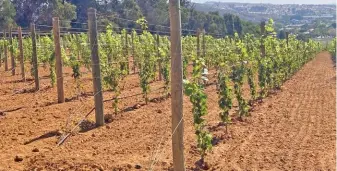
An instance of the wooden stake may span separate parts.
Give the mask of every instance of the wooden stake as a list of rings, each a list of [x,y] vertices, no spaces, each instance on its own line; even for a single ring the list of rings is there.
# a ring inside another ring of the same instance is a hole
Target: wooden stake
[[[173,169],[176,171],[185,171],[184,156],[183,133],[184,129],[183,110],[183,82],[182,84],[183,76],[182,58],[181,31],[181,23],[180,4],[180,0],[169,0],[170,25],[170,29],[171,37],[170,36],[171,46],[170,50],[171,52],[171,97],[172,125],[172,139],[173,161]]]
[[[12,76],[16,75],[15,74],[15,66],[16,68],[15,60],[13,52],[14,48],[13,49],[12,34],[12,29],[13,28],[9,27],[9,40],[10,50],[11,64]]]
[[[31,29],[32,45],[32,59],[34,70],[35,85],[35,89],[36,91],[39,90],[39,84],[38,67],[37,54],[36,39],[35,24],[31,24]]]
[[[65,99],[64,97],[63,80],[63,73],[62,62],[61,53],[60,38],[59,19],[58,17],[54,17],[53,20],[53,28],[54,42],[56,63],[55,67],[56,65],[57,89],[58,99],[58,103],[64,103]]]
[[[206,46],[205,33],[205,29],[203,29],[202,34],[202,44],[203,56],[204,60],[206,57]]]
[[[4,31],[4,41],[5,39],[4,48],[4,59],[5,71],[8,71],[8,48],[7,35],[5,29]]]
[[[100,64],[98,50],[97,26],[96,15],[96,9],[92,8],[88,8],[88,21],[90,41],[91,50],[92,66],[93,87],[94,87],[95,110],[96,126],[104,126],[103,103],[102,85],[101,81]]]
[[[162,61],[160,53],[160,38],[159,34],[156,34],[156,41],[157,57],[159,58],[158,62],[159,74],[159,81],[163,80],[162,79]]]
[[[81,35],[77,34],[76,35],[77,49],[77,59],[80,60],[81,52],[80,54],[81,48],[81,46],[83,45],[81,45],[79,36]]]
[[[136,73],[136,66],[135,63],[136,65],[135,60],[134,45],[134,34],[132,30],[131,34],[131,38],[132,50],[133,66],[133,72]]]
[[[130,74],[130,64],[128,50],[128,33],[126,29],[125,36],[125,52],[127,59],[127,73]]]
[[[4,51],[0,51],[0,69],[2,66],[2,61],[3,63],[2,56],[2,55]],[[3,47],[0,47],[0,49],[4,47],[5,46],[1,45]],[[3,36],[4,38],[4,33]]]
[[[197,36],[196,34],[197,38],[197,59],[201,58],[200,57],[200,29],[197,29]]]
[[[24,60],[23,45],[22,35],[22,31],[21,27],[18,27],[18,39],[19,43],[18,41],[19,45],[20,61],[21,72],[21,76],[23,81],[26,81],[25,76]]]
[[[0,51],[0,69],[2,66],[2,61],[3,63],[2,58],[2,53],[4,52]]]

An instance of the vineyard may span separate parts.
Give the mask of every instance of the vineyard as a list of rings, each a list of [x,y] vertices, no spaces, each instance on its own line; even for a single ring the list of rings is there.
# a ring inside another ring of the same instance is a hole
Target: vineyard
[[[12,30],[0,40],[0,91],[1,95],[0,116],[0,128],[8,127],[1,132],[0,148],[6,153],[0,156],[0,170],[117,170],[172,170],[172,158],[170,140],[177,129],[170,127],[170,107],[172,71],[177,69],[171,65],[171,56],[172,48],[169,32],[148,30],[148,24],[143,18],[135,21],[141,29],[117,28],[111,25],[98,26],[97,43],[92,36],[92,28],[86,28],[90,23],[81,23],[82,27],[75,31],[55,24],[51,26],[32,24],[27,33],[22,35],[20,27],[17,34],[12,34]],[[244,136],[248,136],[250,125],[260,123],[257,117],[257,111],[266,111],[268,118],[282,108],[275,109],[270,106],[288,102],[282,100],[282,93],[293,87],[300,92],[301,87],[294,86],[296,79],[303,80],[303,89],[307,88],[304,83],[312,84],[298,75],[308,73],[307,77],[315,76],[315,72],[322,73],[317,69],[309,69],[304,67],[314,67],[314,62],[318,60],[328,63],[321,51],[326,50],[330,52],[334,62],[336,54],[336,39],[325,47],[317,42],[310,40],[306,42],[298,40],[291,34],[285,39],[276,39],[272,19],[261,25],[262,36],[248,35],[231,37],[207,34],[203,29],[191,30],[181,38],[184,102],[185,138],[185,156],[188,170],[232,170],[249,169],[250,163],[238,163],[230,160],[229,150],[236,150],[240,153],[251,148],[244,144],[236,149],[232,146],[246,143]],[[269,127],[265,122],[252,129],[265,134],[262,126]],[[278,169],[304,169],[304,164],[295,168],[285,165]],[[258,169],[273,169],[268,166],[253,166]],[[105,114],[101,119],[97,114],[99,108]],[[244,160],[245,156],[234,156],[233,160]],[[264,159],[266,164],[270,164],[272,159]],[[318,68],[326,65],[316,62]],[[333,168],[328,164],[322,170]],[[278,127],[272,136],[283,127]],[[99,58],[92,58],[96,52]],[[271,119],[274,123],[278,115]],[[225,160],[222,164],[215,160]],[[278,122],[289,122],[283,119]]]

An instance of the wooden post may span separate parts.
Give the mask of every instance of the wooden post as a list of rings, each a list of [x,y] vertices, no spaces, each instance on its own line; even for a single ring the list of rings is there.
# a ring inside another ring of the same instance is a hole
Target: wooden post
[[[260,26],[262,39],[261,40],[261,44],[260,46],[261,50],[260,48],[261,53],[261,57],[264,58],[265,56],[265,49],[264,40],[266,36],[265,33],[265,21],[262,21]]]
[[[142,67],[141,63],[137,63],[137,67],[139,72],[140,72]],[[141,37],[142,36],[138,36],[139,43],[142,44],[143,42],[143,41]],[[142,32],[143,32],[143,31],[142,30]]]
[[[130,64],[128,50],[128,32],[126,29],[125,36],[125,52],[127,59],[127,73],[130,74]]]
[[[10,25],[9,30],[9,40],[10,50],[11,64],[11,68],[12,74],[14,77],[15,73],[15,66],[16,68],[15,59],[13,53],[14,47],[13,49],[12,34],[12,28]]]
[[[0,52],[0,69],[2,66],[2,61],[3,63],[2,56],[2,55],[4,51],[4,49],[1,48],[5,48],[4,47],[2,43],[0,46],[3,46],[1,47],[0,48],[1,49],[3,50],[1,51]],[[4,33],[3,36],[4,38]]]
[[[65,99],[64,97],[63,80],[63,73],[61,53],[60,38],[59,19],[58,17],[54,17],[53,20],[53,29],[54,41],[56,64],[56,73],[57,81],[56,79],[57,85],[58,103],[64,103]]]
[[[31,24],[31,29],[32,45],[32,59],[34,70],[35,85],[35,89],[36,91],[39,90],[39,84],[38,67],[37,54],[36,39],[35,24]]]
[[[8,71],[8,48],[7,35],[5,29],[3,33],[4,35],[4,42],[5,40],[4,45],[4,59],[5,71]]]
[[[76,36],[77,48],[77,59],[80,60],[80,57],[81,53],[80,55],[81,47],[82,46],[80,41],[79,34],[74,35]]]
[[[157,81],[157,78],[159,81],[159,75],[158,78],[156,76],[158,64],[159,60],[157,60],[154,65],[154,72],[155,74],[154,81]],[[153,34],[152,36],[154,40],[153,46],[154,45],[153,47],[156,52],[157,46],[156,40],[157,42],[156,38],[156,34]]]
[[[203,32],[202,37],[202,45],[203,55],[202,53],[204,60],[206,57],[206,46],[205,33],[205,29],[203,29],[202,34]]]
[[[133,66],[132,64],[133,67],[133,71],[135,75],[136,71],[135,59],[134,46],[134,34],[132,30],[131,35],[131,40],[132,48],[132,52]]]
[[[183,76],[182,60],[181,29],[181,23],[180,4],[180,0],[169,0],[170,27],[170,31],[171,37],[170,36],[171,46],[170,50],[171,52],[171,97],[172,125],[172,139],[173,161],[173,170],[178,171],[185,171],[184,155],[183,132],[184,125],[183,114],[183,82],[182,84]]]
[[[158,62],[159,74],[159,81],[163,80],[162,79],[162,67],[161,63],[162,65],[162,60],[160,54],[160,49],[159,51],[160,47],[160,37],[158,33],[156,35],[156,43],[157,57],[159,58]]]
[[[0,69],[2,66],[2,61],[3,63],[2,59],[2,55],[3,51],[0,51]],[[0,49],[4,47],[1,45],[3,47],[0,47]]]
[[[23,45],[22,35],[22,31],[21,27],[18,27],[18,41],[19,45],[20,57],[20,62],[21,72],[21,76],[23,81],[26,81],[25,76],[24,60]]]
[[[95,108],[95,112],[96,126],[100,126],[104,125],[103,104],[102,84],[101,81],[100,64],[98,50],[97,26],[96,15],[96,9],[92,8],[88,8],[88,21],[90,41],[91,50],[92,66],[93,85],[94,89]]]
[[[124,43],[125,43],[123,38],[122,29],[120,33],[121,42],[122,54],[122,55],[124,59],[126,58],[126,54],[125,47]],[[120,64],[120,68],[123,72],[126,68],[126,61],[124,60],[122,60]]]
[[[200,29],[197,29],[197,36],[196,34],[197,38],[197,59],[201,58],[200,57]]]

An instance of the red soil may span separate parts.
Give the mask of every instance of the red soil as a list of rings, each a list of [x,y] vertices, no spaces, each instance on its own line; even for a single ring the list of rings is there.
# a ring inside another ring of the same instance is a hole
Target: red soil
[[[68,119],[72,121],[67,127],[69,129],[87,113],[93,106],[91,73],[87,74],[81,79],[84,93],[79,100],[71,97],[76,97],[75,85],[69,68],[65,68],[65,94],[69,101],[62,104],[57,104],[56,87],[49,88],[48,70],[40,68],[41,84],[41,90],[34,93],[28,91],[35,86],[31,80],[25,82],[12,82],[20,79],[20,75],[10,76],[10,72],[3,72],[3,65],[0,71],[0,170],[8,171],[13,170],[138,170],[168,170],[172,170],[171,127],[170,99],[162,101],[155,101],[145,105],[142,96],[136,96],[120,100],[119,108],[125,111],[113,116],[113,121],[102,127],[75,133],[60,147],[56,146],[60,133],[66,129],[66,123]],[[205,159],[211,170],[335,170],[336,162],[336,74],[328,53],[324,52],[319,54],[282,86],[282,90],[264,99],[262,103],[257,105],[244,122],[235,122],[229,126],[229,136],[224,136],[225,127],[217,126],[220,120],[218,116],[219,110],[217,103],[218,96],[213,85],[207,87],[209,114],[206,118],[211,132],[219,141],[208,154]],[[190,103],[188,97],[184,97],[184,115],[185,125],[184,136],[185,154],[187,170],[196,170],[195,162],[200,158],[196,145]],[[138,75],[130,75],[125,80],[125,89],[120,96],[127,96],[140,93]],[[113,114],[112,102],[106,102],[105,107],[105,114]],[[157,81],[151,84],[151,88],[155,90],[163,86],[162,82]],[[157,98],[161,96],[161,91],[152,92],[149,98]],[[113,97],[113,92],[104,92],[104,100]],[[24,160],[20,162],[13,161],[18,154]],[[13,94],[14,90],[28,90],[24,93]],[[95,115],[91,114],[88,119],[93,121]],[[249,89],[245,86],[245,94],[249,95]],[[134,105],[137,105],[137,109],[127,110]],[[1,113],[1,111],[18,109],[10,112]],[[236,106],[231,113],[237,111]]]

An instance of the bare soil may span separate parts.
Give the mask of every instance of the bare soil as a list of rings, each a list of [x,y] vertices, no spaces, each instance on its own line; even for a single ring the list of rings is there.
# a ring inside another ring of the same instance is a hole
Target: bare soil
[[[57,103],[56,87],[51,87],[48,75],[48,69],[40,68],[41,88],[38,92],[33,92],[34,84],[30,76],[27,82],[20,82],[19,68],[17,68],[18,75],[12,76],[10,72],[4,72],[3,65],[0,69],[0,171],[29,170],[172,170],[171,125],[171,112],[170,99],[161,100],[163,82],[159,81],[151,83],[151,89],[156,91],[150,94],[150,99],[155,99],[145,105],[140,89],[138,75],[130,75],[122,82],[125,86],[121,97],[132,96],[121,100],[119,106],[120,112],[115,115],[110,101],[105,103],[104,114],[111,114],[112,118],[105,126],[97,128],[93,127],[94,113],[90,115],[83,126],[60,146],[56,145],[64,131],[71,128],[86,114],[93,108],[93,98],[91,73],[83,69],[84,74],[81,80],[81,95],[75,89],[75,82],[71,76],[71,68],[64,68],[65,95],[68,102],[61,104]],[[336,170],[336,74],[330,56],[326,51],[319,54],[283,85],[281,90],[264,99],[254,107],[249,116],[242,122],[234,120],[233,124],[229,125],[229,134],[225,135],[225,128],[219,125],[219,110],[217,102],[218,98],[213,84],[207,87],[209,113],[207,117],[208,127],[214,137],[214,147],[205,158],[210,170]],[[184,97],[184,134],[185,156],[187,170],[201,170],[195,165],[199,158],[199,153],[197,149],[190,103],[188,97]],[[104,91],[104,99],[109,99],[113,97],[113,92]],[[247,85],[244,86],[245,97],[249,99],[249,90]],[[237,106],[231,112],[234,119]]]

